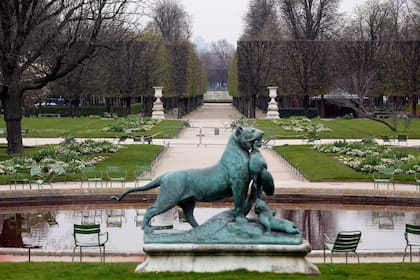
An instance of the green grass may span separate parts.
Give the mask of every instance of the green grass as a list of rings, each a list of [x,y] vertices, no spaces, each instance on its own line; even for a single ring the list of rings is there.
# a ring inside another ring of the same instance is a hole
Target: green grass
[[[310,145],[286,145],[282,146],[277,146],[273,148],[286,159],[304,175],[308,180],[313,181],[370,181],[372,178],[370,174],[365,174],[357,172],[334,159],[333,159],[331,154],[322,153],[312,149]]]
[[[366,119],[353,119],[349,120],[341,119],[324,120],[316,119],[312,119],[313,123],[317,124],[321,124],[333,130],[330,132],[317,133],[320,138],[349,139],[360,139],[362,138],[387,136],[394,137],[399,134],[406,134],[409,139],[416,139],[420,138],[420,119],[414,119],[410,121],[409,127],[405,132],[404,127],[404,121],[400,120],[399,123],[397,132],[394,132],[384,125],[378,122]],[[270,136],[274,136],[278,138],[303,138],[307,134],[303,132],[298,133],[284,130],[279,126],[268,120],[256,120],[256,126],[264,131],[266,137]]]
[[[334,158],[337,154],[322,153],[311,148],[311,145],[285,145],[274,147],[274,150],[284,157],[288,162],[296,168],[310,181],[372,181],[372,175],[358,172],[347,166],[341,163]],[[398,174],[394,176],[395,181],[405,182],[414,181],[414,177],[411,175],[406,175]],[[411,149],[409,153],[419,157],[420,155],[420,151]]]
[[[105,160],[96,165],[97,169],[105,172],[107,166],[120,166],[128,172],[128,179],[130,180],[135,178],[133,172],[136,165],[150,165],[151,161],[165,148],[160,145],[124,145],[125,148],[116,153],[112,154]]]
[[[267,280],[276,279],[309,279],[332,280],[350,279],[365,280],[373,280],[418,279],[420,272],[420,264],[414,264],[383,263],[375,264],[319,264],[318,266],[321,272],[320,276],[289,275],[287,274],[265,273],[250,272],[242,270],[230,272],[212,273],[137,273],[133,272],[137,264],[131,263],[107,263],[103,264],[95,263],[0,263],[1,280],[27,280],[32,279],[41,280],[58,279],[62,280],[79,279],[87,280],[92,279],[110,280],[119,279],[144,279],[157,280],[161,279],[170,280],[188,280],[196,279],[205,280],[209,279],[228,280],[236,280],[253,279],[258,280],[263,279]]]
[[[124,148],[117,153],[105,154],[107,158],[96,165],[97,169],[100,171],[105,172],[107,166],[120,166],[126,170],[128,175],[127,179],[130,180],[134,179],[134,175],[133,171],[136,165],[150,165],[155,158],[164,148],[162,145],[135,145],[124,145]],[[81,180],[81,174],[73,174],[70,176],[60,176],[54,179],[58,181],[71,180]],[[6,148],[1,146],[0,151],[0,160],[6,160],[11,158],[6,154]],[[40,147],[34,148],[30,147],[24,149],[25,155],[29,156],[36,150],[44,148]],[[5,184],[9,183],[9,177],[6,175],[0,175],[0,184]]]
[[[82,117],[78,118],[22,118],[22,129],[29,130],[23,137],[38,137],[42,138],[63,137],[97,138],[110,137],[118,137],[124,135],[124,132],[115,132],[103,131],[104,126],[116,120],[110,119],[103,119],[96,117]],[[157,138],[165,137],[170,138],[174,137],[183,126],[184,121],[180,120],[163,120],[160,124],[154,127],[150,131],[144,132],[136,132],[134,136],[153,135],[157,134]],[[0,119],[0,128],[5,128],[5,123],[3,119]]]

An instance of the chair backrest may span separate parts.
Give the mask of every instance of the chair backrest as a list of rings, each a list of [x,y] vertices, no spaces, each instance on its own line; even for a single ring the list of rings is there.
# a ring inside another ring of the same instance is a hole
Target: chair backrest
[[[337,234],[337,235],[332,251],[341,252],[355,252],[360,241],[361,235],[361,231],[342,231]]]
[[[99,245],[100,225],[98,224],[88,224],[82,225],[78,224],[74,224],[73,236],[76,243],[76,244],[79,242],[83,242],[87,240],[92,241],[92,242],[97,241]]]
[[[106,169],[107,172],[112,173],[121,173],[123,171],[122,167],[118,166],[107,166]]]
[[[412,236],[414,238],[415,236],[416,240],[416,241],[420,241],[420,225],[418,225],[406,224],[405,233],[405,237],[407,241],[412,240]]]
[[[146,175],[148,172],[148,175],[152,175],[151,174],[152,169],[150,165],[137,165],[135,168],[134,173],[136,176],[141,175]]]
[[[393,168],[379,168],[378,171],[380,174],[389,175],[393,175],[395,172]]]
[[[82,173],[85,174],[92,174],[96,173],[96,168],[93,166],[86,166],[88,167],[83,167],[82,169]]]

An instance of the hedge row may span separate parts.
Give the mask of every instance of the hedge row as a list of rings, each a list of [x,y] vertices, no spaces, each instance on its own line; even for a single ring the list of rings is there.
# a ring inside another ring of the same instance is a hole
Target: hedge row
[[[24,111],[24,117],[38,116],[44,114],[57,114],[63,117],[86,116],[96,115],[100,116],[104,116],[107,111],[105,106],[82,106],[77,108],[76,110],[70,106],[62,105],[64,106],[25,106]],[[143,111],[143,107],[141,103],[131,104],[131,114],[138,114]],[[125,107],[114,107],[113,112],[119,116],[124,116],[129,115]]]

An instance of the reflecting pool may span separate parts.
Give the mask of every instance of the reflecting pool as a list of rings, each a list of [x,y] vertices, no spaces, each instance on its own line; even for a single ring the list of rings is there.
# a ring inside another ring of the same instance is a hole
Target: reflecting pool
[[[33,209],[9,213],[5,210],[0,210],[0,247],[22,247],[25,243],[34,246],[38,246],[47,251],[73,251],[73,224],[95,223],[101,225],[102,231],[109,232],[109,240],[106,247],[108,252],[123,253],[137,253],[142,252],[143,238],[143,232],[141,228],[143,216],[145,212],[144,208],[137,209],[131,207],[118,209],[112,208],[105,209],[93,208],[80,210],[70,209]],[[326,210],[314,209],[304,209],[308,207],[270,204],[270,208],[277,209],[276,217],[288,219],[294,222],[304,231],[314,250],[322,250],[322,238],[324,233],[333,238],[338,231],[347,230],[362,230],[362,241],[359,246],[359,250],[389,251],[393,250],[402,251],[405,245],[404,232],[406,223],[420,224],[420,208],[413,208],[407,209],[395,207],[391,208],[379,208],[359,207],[355,209],[350,209],[339,206],[335,208],[330,206]],[[187,230],[191,228],[183,219],[180,211],[174,209],[152,220],[152,225],[158,227],[172,227],[179,230]],[[229,208],[196,208],[195,215],[198,222],[202,223],[211,217]],[[251,212],[248,217],[252,218],[256,215]]]

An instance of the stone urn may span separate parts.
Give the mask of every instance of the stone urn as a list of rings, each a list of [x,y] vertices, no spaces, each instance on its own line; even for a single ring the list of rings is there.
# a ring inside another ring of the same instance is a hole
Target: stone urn
[[[278,87],[272,86],[266,88],[270,89],[269,90],[269,94],[270,100],[268,104],[266,119],[278,119],[280,118],[279,113],[278,104],[276,100],[275,99],[277,96],[277,91]]]
[[[153,105],[152,110],[152,119],[165,119],[164,112],[163,104],[161,100],[163,87],[153,87],[155,91],[155,94],[156,100]]]

